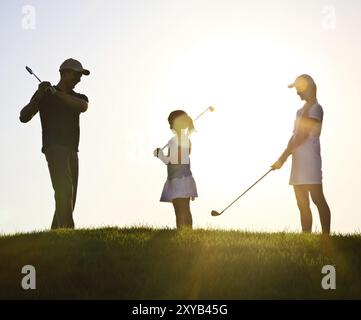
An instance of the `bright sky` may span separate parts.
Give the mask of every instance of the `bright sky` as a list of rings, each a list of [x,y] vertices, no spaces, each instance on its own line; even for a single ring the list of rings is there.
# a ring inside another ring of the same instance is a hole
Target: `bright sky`
[[[295,92],[286,87],[298,75],[306,72],[313,76],[319,88],[319,101],[325,113],[321,143],[323,160],[324,190],[332,212],[332,230],[338,232],[361,232],[361,205],[358,199],[361,188],[361,100],[360,85],[361,63],[361,2],[357,0],[310,1],[190,0],[95,0],[33,1],[3,1],[0,14],[1,72],[0,144],[1,154],[0,179],[0,233],[48,229],[50,225],[54,209],[53,192],[45,158],[41,151],[41,127],[38,115],[28,124],[19,123],[19,110],[29,101],[39,83],[24,70],[28,64],[41,79],[57,83],[60,62],[70,57],[79,59],[92,75],[83,78],[76,91],[86,94],[90,99],[89,111],[81,115],[80,166],[79,191],[74,215],[76,227],[92,227],[145,225],[157,227],[175,227],[175,219],[172,205],[158,202],[166,176],[166,167],[152,156],[153,149],[166,143],[172,135],[166,120],[170,111],[181,107],[194,117],[212,104],[217,111],[196,121],[197,133],[193,135],[192,169],[200,197],[191,204],[195,227],[271,231],[300,231],[299,215],[292,189],[289,185],[290,159],[281,171],[273,172],[221,217],[211,218],[211,210],[221,210],[266,171],[284,149],[292,132],[295,113],[302,104]],[[314,226],[320,231],[318,214],[313,205]]]

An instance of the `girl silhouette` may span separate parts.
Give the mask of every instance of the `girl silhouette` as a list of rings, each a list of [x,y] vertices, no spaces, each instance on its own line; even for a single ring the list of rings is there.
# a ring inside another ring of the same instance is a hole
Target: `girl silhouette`
[[[161,202],[172,202],[175,211],[177,230],[184,226],[192,228],[192,217],[190,209],[190,199],[194,200],[198,195],[195,181],[190,168],[190,158],[191,146],[190,135],[195,129],[192,120],[184,110],[175,110],[169,114],[168,121],[171,129],[175,135],[168,143],[168,154],[164,155],[162,149],[158,148],[154,151],[154,156],[159,158],[163,163],[167,165],[167,171],[168,175],[160,199]]]

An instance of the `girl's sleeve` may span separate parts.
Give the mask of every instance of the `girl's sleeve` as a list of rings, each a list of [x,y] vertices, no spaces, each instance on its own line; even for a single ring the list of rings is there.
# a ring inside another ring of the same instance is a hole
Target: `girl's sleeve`
[[[167,154],[164,154],[163,150],[160,150],[158,156],[159,159],[166,165],[170,162],[170,158],[171,142],[173,140],[169,140],[166,150],[167,150]]]
[[[160,150],[158,156],[159,159],[166,165],[168,164],[170,159],[169,156],[165,155],[164,154],[162,150]]]

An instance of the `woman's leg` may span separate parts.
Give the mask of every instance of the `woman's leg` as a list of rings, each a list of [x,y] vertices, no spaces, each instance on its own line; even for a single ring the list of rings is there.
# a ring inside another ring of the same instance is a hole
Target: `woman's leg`
[[[309,193],[308,189],[306,185],[294,185],[294,190],[297,202],[298,207],[300,211],[301,219],[301,223],[303,232],[308,233],[312,232],[312,213],[310,208]]]
[[[319,185],[310,185],[309,188],[312,200],[317,207],[319,212],[320,220],[322,228],[322,232],[325,234],[329,234],[330,232],[331,215],[329,206],[328,205],[324,195],[323,190],[322,184],[317,184]]]
[[[188,226],[188,227],[192,228],[192,218],[189,205],[189,198],[177,198],[172,200],[172,201],[174,208],[176,217],[176,221],[177,229],[179,229],[184,226]]]

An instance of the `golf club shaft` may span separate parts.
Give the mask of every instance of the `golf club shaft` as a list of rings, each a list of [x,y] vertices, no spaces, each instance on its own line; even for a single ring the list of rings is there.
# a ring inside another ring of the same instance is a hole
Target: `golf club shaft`
[[[26,65],[26,70],[37,79],[40,83],[42,82],[40,78],[27,66]],[[49,87],[51,88],[47,89],[48,90],[53,94],[57,91],[56,90],[54,87]]]
[[[41,83],[42,81],[38,78],[36,74],[33,73],[33,74],[37,80]]]
[[[272,169],[271,169],[259,179],[251,186],[238,197],[230,204],[219,214],[222,214],[224,212],[229,208],[245,194],[251,189],[264,178],[272,171],[274,170]]]
[[[196,121],[197,120],[209,110],[210,110],[211,107],[209,107],[205,110],[192,121]],[[168,142],[161,150],[163,151],[168,145]]]
[[[201,116],[207,112],[210,108],[209,107],[205,110],[192,121],[197,121]]]

